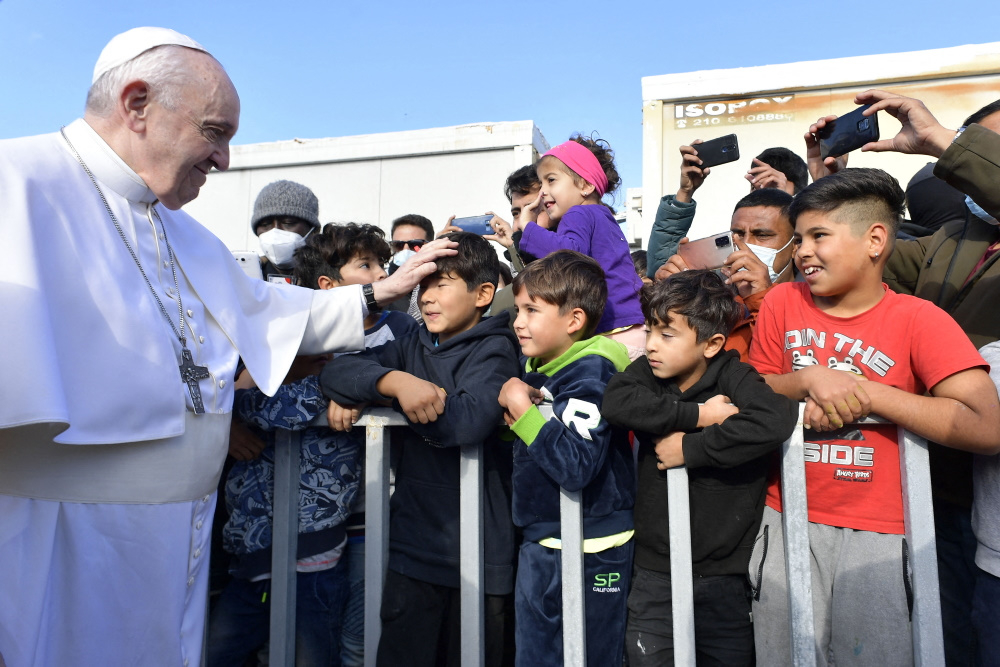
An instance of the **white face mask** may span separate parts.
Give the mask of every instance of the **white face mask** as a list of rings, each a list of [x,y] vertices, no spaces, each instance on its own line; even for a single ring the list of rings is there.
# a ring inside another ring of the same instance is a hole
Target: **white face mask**
[[[966,195],[965,201],[972,214],[984,221],[995,226],[1000,225],[1000,221],[999,221],[984,210],[970,197]]]
[[[392,258],[392,263],[398,266],[402,266],[407,259],[416,254],[416,252],[408,247],[394,254]]]
[[[307,233],[305,238],[296,233],[276,228],[274,228],[258,236],[262,251],[271,263],[280,268],[290,268],[293,264],[294,251],[305,244],[305,239],[311,232]]]
[[[770,281],[773,285],[781,273],[785,271],[792,262],[791,258],[784,267],[777,271],[774,270],[773,263],[777,255],[792,243],[791,237],[788,242],[779,249],[775,249],[753,244],[745,243],[741,244],[748,249],[767,267]]]

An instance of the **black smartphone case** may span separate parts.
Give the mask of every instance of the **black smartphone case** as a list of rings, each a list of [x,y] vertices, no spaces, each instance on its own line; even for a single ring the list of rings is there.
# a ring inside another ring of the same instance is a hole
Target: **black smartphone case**
[[[737,138],[735,134],[730,134],[692,146],[697,150],[697,155],[702,161],[701,168],[703,169],[737,161],[740,156]]]
[[[879,140],[880,136],[876,113],[868,117],[863,117],[863,112],[872,105],[864,105],[849,113],[839,117],[831,123],[827,123],[818,135],[822,160],[828,157],[839,157],[859,148],[870,142]]]

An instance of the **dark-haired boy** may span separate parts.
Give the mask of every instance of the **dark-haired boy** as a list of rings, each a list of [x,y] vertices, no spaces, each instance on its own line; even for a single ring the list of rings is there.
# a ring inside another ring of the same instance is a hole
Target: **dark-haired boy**
[[[407,416],[410,423],[404,434],[390,506],[389,568],[381,610],[382,630],[377,659],[379,666],[458,664],[460,640],[459,575],[459,447],[483,444],[484,478],[486,633],[487,664],[497,664],[502,655],[503,596],[512,592],[514,538],[510,512],[511,449],[496,437],[502,412],[496,398],[504,381],[517,374],[516,342],[509,330],[507,314],[482,318],[491,303],[499,273],[499,261],[488,241],[472,233],[455,233],[447,236],[458,244],[458,255],[437,260],[437,272],[421,281],[419,301],[424,324],[416,335],[394,341],[375,351],[335,358],[322,372],[323,393],[341,405],[388,401]]]
[[[806,282],[776,286],[762,304],[751,349],[751,360],[775,391],[806,404],[805,422],[814,434],[805,445],[814,613],[818,664],[910,664],[913,660],[908,608],[902,498],[895,426],[843,426],[871,411],[923,437],[950,447],[990,454],[1000,450],[1000,406],[981,357],[952,318],[929,302],[890,291],[881,280],[903,212],[904,194],[895,179],[878,169],[847,169],[816,181],[796,197],[789,210],[799,244],[795,261]],[[753,618],[759,664],[779,664],[791,660],[782,534],[780,482],[772,476],[760,536],[767,535],[767,549],[755,552],[750,571],[756,587]]]
[[[632,507],[635,499],[634,470],[627,434],[601,418],[599,406],[607,380],[629,363],[625,346],[594,333],[607,299],[607,285],[603,270],[591,257],[563,249],[531,263],[516,277],[513,286],[517,313],[513,328],[526,358],[524,379],[512,378],[504,385],[498,400],[514,433],[513,517],[525,535],[519,554],[515,602],[517,665],[563,665],[560,518],[560,486],[570,491],[582,491],[583,513],[587,664],[620,666],[632,552]],[[551,405],[553,416],[547,420],[535,405],[542,403]]]
[[[690,482],[691,539],[694,582],[695,647],[699,664],[753,665],[753,633],[746,568],[763,509],[769,455],[792,433],[798,412],[794,403],[773,393],[753,367],[740,361],[736,350],[723,350],[727,335],[743,316],[742,309],[720,277],[709,271],[686,271],[644,288],[640,296],[647,328],[647,353],[609,381],[601,411],[609,422],[637,432],[639,481],[635,512],[636,553],[625,648],[632,667],[673,664],[670,550],[665,469],[686,464]]]
[[[211,613],[206,663],[211,667],[240,664],[267,640],[270,606],[267,596],[270,584],[274,481],[275,433],[276,429],[301,430],[296,631],[298,659],[301,664],[339,664],[342,622],[357,614],[358,602],[348,599],[358,584],[351,579],[357,569],[344,564],[355,549],[348,545],[348,529],[360,478],[360,441],[349,435],[309,425],[328,408],[320,388],[318,375],[331,355],[297,356],[283,384],[273,396],[265,395],[245,372],[237,382],[233,412],[267,444],[257,457],[235,462],[226,479],[225,496],[229,517],[223,529],[223,548],[233,555],[231,570],[233,576]],[[295,279],[301,286],[323,290],[343,285],[374,283],[387,277],[382,265],[389,257],[389,247],[380,227],[353,224],[325,226],[321,233],[311,234],[294,254]],[[366,349],[415,332],[417,324],[405,314],[372,310],[364,321]],[[358,644],[357,632],[345,634],[346,645]]]

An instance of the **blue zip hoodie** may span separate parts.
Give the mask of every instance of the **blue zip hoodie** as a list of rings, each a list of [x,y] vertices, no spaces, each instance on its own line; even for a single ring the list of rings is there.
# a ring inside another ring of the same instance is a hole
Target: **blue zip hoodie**
[[[633,529],[632,509],[635,501],[636,488],[633,458],[626,431],[613,426],[601,416],[599,408],[608,379],[629,365],[627,353],[621,344],[600,335],[578,342],[557,359],[539,367],[537,359],[527,359],[523,381],[541,391],[552,404],[554,416],[547,421],[537,407],[530,408],[511,428],[518,437],[514,445],[513,512],[515,525],[523,528],[525,540],[537,541],[560,536],[560,486],[570,491],[583,489],[584,538],[604,537]]]

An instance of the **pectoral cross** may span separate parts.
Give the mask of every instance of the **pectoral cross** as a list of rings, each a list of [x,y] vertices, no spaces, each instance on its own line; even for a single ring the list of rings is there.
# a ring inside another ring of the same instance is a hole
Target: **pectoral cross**
[[[192,400],[196,414],[201,414],[205,413],[202,397],[198,383],[199,380],[208,378],[210,375],[206,366],[198,366],[194,364],[191,352],[186,347],[182,349],[182,362],[179,367],[182,381],[187,384]]]

